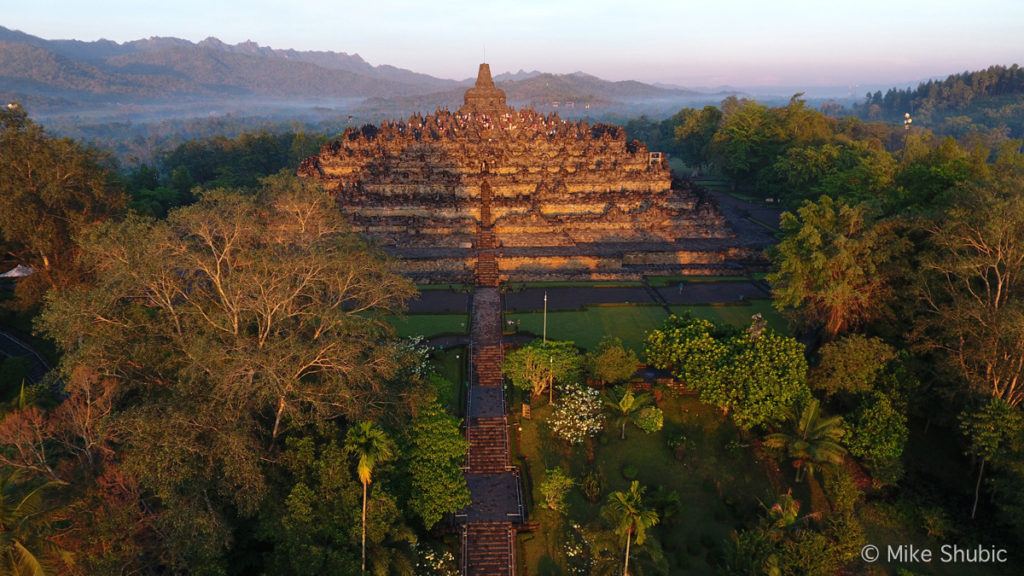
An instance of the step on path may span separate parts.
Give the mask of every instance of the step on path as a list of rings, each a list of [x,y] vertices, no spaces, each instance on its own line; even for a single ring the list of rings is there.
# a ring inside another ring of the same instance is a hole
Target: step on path
[[[470,506],[457,516],[464,522],[462,528],[462,565],[465,576],[513,576],[516,572],[516,526],[524,521],[518,471],[511,466],[507,419],[501,370],[503,351],[501,340],[501,301],[496,242],[490,215],[491,188],[485,182],[481,191],[481,223],[477,233],[476,246],[477,258],[476,277],[477,287],[472,298],[470,381],[466,419],[466,435],[469,442],[469,450],[466,474],[472,500]]]

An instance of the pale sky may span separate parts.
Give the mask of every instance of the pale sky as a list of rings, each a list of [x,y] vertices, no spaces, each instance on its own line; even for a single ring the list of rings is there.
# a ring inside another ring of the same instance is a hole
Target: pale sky
[[[46,38],[109,39],[121,42],[151,36],[174,36],[196,41],[211,35],[231,44],[247,40],[274,47],[358,53],[371,64],[390,64],[446,78],[470,78],[485,55],[495,73],[523,69],[559,73],[583,71],[613,80],[631,79],[699,86],[843,85],[900,83],[998,64],[1024,63],[1024,0],[739,0],[612,1],[608,0],[427,1],[417,0],[255,0],[237,1],[195,0],[0,0],[0,25]]]

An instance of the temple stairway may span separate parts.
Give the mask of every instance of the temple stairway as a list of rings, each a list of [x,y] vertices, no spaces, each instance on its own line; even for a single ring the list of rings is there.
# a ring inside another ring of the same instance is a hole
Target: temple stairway
[[[510,465],[508,427],[501,370],[503,351],[501,339],[501,303],[495,241],[490,214],[490,190],[485,184],[481,199],[482,220],[477,236],[477,287],[473,295],[470,342],[470,384],[467,401],[466,430],[469,447],[466,476],[471,495],[471,505],[457,516],[464,521],[462,529],[462,566],[465,576],[511,576],[515,574],[515,526],[523,521],[523,508],[518,471]]]

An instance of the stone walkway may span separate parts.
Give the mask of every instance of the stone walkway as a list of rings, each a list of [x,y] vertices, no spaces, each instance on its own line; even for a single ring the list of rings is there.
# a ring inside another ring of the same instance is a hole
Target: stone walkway
[[[472,296],[472,312],[470,338],[470,386],[467,398],[466,434],[470,444],[466,476],[471,495],[471,505],[457,516],[462,522],[462,553],[463,573],[467,576],[513,576],[515,572],[515,527],[523,522],[523,508],[518,471],[510,465],[508,425],[501,371],[503,352],[501,337],[501,299],[494,233],[490,228],[490,190],[485,183],[481,191],[481,224],[477,240],[477,287]]]

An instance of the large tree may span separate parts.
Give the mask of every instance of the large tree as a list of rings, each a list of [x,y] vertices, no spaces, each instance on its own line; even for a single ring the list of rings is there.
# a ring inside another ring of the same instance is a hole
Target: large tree
[[[410,507],[423,521],[426,528],[430,529],[446,515],[453,513],[469,505],[471,496],[462,470],[468,451],[468,443],[459,430],[459,420],[447,414],[442,406],[435,402],[421,409],[413,420],[407,453],[412,491]]]
[[[22,304],[31,305],[40,301],[43,293],[52,288],[66,288],[79,282],[82,273],[76,262],[78,253],[74,238],[89,225],[119,214],[127,203],[123,192],[115,185],[106,160],[96,151],[82,146],[70,139],[53,138],[31,120],[20,106],[13,105],[0,109],[0,239],[18,261],[32,267],[36,272],[19,283],[18,292]]]
[[[787,212],[782,215],[781,224],[782,240],[771,252],[775,271],[767,277],[773,288],[774,305],[781,311],[794,311],[799,319],[811,327],[823,327],[830,341],[846,330],[878,317],[883,313],[890,294],[889,266],[904,248],[904,242],[884,223],[874,223],[869,219],[864,205],[852,206],[823,195],[818,202],[805,202],[796,213]]]
[[[796,470],[795,481],[799,482],[805,474],[813,477],[816,467],[841,464],[847,451],[839,443],[845,433],[844,423],[840,416],[825,417],[821,414],[819,402],[815,399],[810,399],[800,411],[793,410],[788,421],[788,430],[771,434],[765,437],[765,445],[772,448],[784,449],[788,457],[793,459]]]
[[[134,218],[95,227],[82,237],[83,260],[95,278],[95,286],[62,292],[49,299],[39,326],[63,348],[62,373],[77,386],[66,402],[78,401],[66,412],[77,427],[72,437],[78,445],[102,441],[104,461],[113,459],[138,481],[159,516],[171,562],[216,565],[227,537],[227,518],[254,514],[267,491],[266,469],[275,458],[283,435],[334,419],[397,418],[409,413],[409,403],[417,400],[415,383],[389,387],[404,358],[380,314],[398,311],[413,288],[391,270],[391,264],[368,249],[349,232],[328,195],[289,177],[269,178],[256,196],[219,191],[206,193],[197,204],[172,212],[165,222]],[[97,375],[83,381],[74,376],[85,368]],[[105,399],[91,411],[95,399]]]
[[[934,249],[924,261],[922,295],[927,313],[920,318],[915,330],[916,339],[924,348],[938,352],[937,356],[951,371],[976,392],[1002,400],[1011,406],[1019,406],[1024,399],[1024,303],[1024,156],[1014,150],[1003,153],[993,167],[991,177],[984,181],[964,187],[956,202],[942,218],[929,227],[931,245]]]
[[[583,366],[583,357],[572,342],[560,341],[545,341],[536,340],[509,353],[505,358],[502,368],[503,373],[508,376],[514,386],[527,391],[531,391],[534,396],[540,396],[544,391],[548,391],[549,398],[553,398],[554,383],[573,384],[580,378]]]

